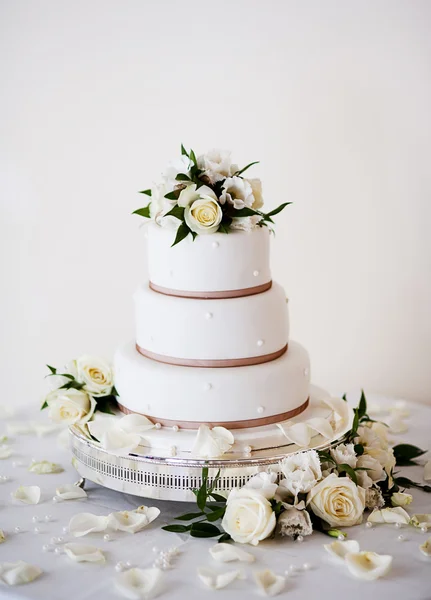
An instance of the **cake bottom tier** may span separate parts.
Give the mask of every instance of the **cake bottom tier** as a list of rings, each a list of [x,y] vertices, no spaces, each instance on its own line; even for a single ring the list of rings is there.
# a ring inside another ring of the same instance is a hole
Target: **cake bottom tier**
[[[306,408],[309,396],[310,368],[308,352],[298,343],[290,341],[288,350],[282,357],[267,363],[240,367],[212,368],[187,367],[160,363],[145,357],[138,353],[132,341],[117,349],[114,361],[116,387],[119,394],[119,402],[125,412],[136,412],[162,424],[191,428],[196,428],[201,424],[222,425],[228,428],[237,428],[263,425],[291,418]]]

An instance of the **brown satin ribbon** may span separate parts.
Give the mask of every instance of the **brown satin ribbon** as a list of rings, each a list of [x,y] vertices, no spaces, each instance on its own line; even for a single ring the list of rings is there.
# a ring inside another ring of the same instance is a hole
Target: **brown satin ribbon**
[[[303,404],[296,408],[287,412],[267,417],[237,421],[220,422],[210,421],[181,421],[166,419],[162,419],[140,413],[133,411],[118,403],[119,410],[125,414],[138,414],[146,417],[154,423],[159,423],[163,426],[168,427],[177,426],[186,429],[197,429],[202,425],[207,425],[211,427],[220,426],[229,429],[237,429],[250,428],[273,424],[279,422],[285,421],[302,413],[308,407],[309,401],[309,397]]]
[[[261,293],[270,289],[272,285],[272,280],[262,285],[242,289],[221,291],[187,291],[168,288],[154,284],[150,280],[149,287],[154,291],[166,295],[185,298],[208,299],[223,299],[244,297]]]
[[[288,350],[288,344],[279,350],[271,353],[259,356],[245,358],[231,359],[186,359],[162,355],[147,350],[136,344],[137,351],[142,355],[155,361],[177,366],[198,367],[216,368],[237,367],[255,365],[272,361],[283,355]]]

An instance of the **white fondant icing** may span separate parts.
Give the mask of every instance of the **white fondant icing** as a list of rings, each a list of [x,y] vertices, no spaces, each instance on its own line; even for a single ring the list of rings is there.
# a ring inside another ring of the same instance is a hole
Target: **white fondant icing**
[[[265,227],[256,228],[250,232],[235,230],[228,234],[218,233],[197,236],[194,242],[191,235],[172,248],[177,231],[159,226],[151,222],[148,226],[148,238],[147,242],[148,256],[149,278],[152,283],[159,286],[184,291],[222,291],[243,289],[265,284],[271,280],[269,261],[269,230]]]
[[[309,364],[308,352],[298,343],[290,341],[287,353],[274,361],[250,366],[222,368],[193,368],[165,364],[147,358],[139,354],[135,348],[134,343],[130,342],[120,348],[115,355],[115,378],[121,404],[133,411],[158,419],[166,419],[178,421],[223,422],[256,419],[256,407],[265,402],[265,416],[269,417],[295,409],[307,400],[309,393],[309,379],[303,375],[303,371]],[[212,386],[210,402],[204,387],[210,379]],[[151,408],[147,408],[151,398]]]
[[[268,354],[282,349],[288,341],[289,329],[288,310],[284,300],[284,289],[278,284],[274,283],[270,289],[262,293],[247,297],[224,299],[202,299],[180,298],[157,293],[146,286],[141,287],[135,294],[136,320],[136,343],[145,350],[165,356],[186,359],[231,359],[246,358]],[[207,318],[201,319],[204,314]]]

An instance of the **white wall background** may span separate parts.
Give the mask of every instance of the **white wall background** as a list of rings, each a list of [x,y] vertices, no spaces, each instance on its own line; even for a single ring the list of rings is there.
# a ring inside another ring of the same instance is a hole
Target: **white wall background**
[[[314,381],[334,390],[364,389],[427,402],[431,402],[431,2],[424,0],[217,0],[170,0],[0,0],[0,147],[2,224],[0,237],[2,268],[1,284],[2,352],[0,356],[2,399],[16,403],[37,402],[43,390],[44,363],[59,365],[82,352],[111,356],[118,342],[134,335],[131,295],[144,276],[145,262],[139,218],[129,214],[142,203],[136,192],[152,183],[183,142],[201,152],[214,146],[232,149],[239,163],[262,160],[254,172],[263,178],[267,207],[289,200],[295,203],[279,216],[273,255],[274,273],[289,293],[293,336],[310,349]]]

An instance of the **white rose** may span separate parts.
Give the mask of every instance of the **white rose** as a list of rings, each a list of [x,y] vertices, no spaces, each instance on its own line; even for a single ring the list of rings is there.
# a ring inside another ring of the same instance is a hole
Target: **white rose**
[[[220,202],[223,206],[226,202],[233,205],[235,209],[241,209],[245,207],[252,207],[255,201],[250,183],[246,180],[240,177],[229,177],[224,181],[222,191],[220,198]]]
[[[413,500],[413,496],[410,494],[401,492],[397,492],[392,494],[391,498],[391,502],[392,506],[401,506],[399,507],[410,505]]]
[[[277,474],[273,472],[269,473],[264,472],[260,472],[247,481],[244,487],[248,489],[253,489],[259,491],[265,498],[270,499],[274,498],[276,492],[278,487],[276,482],[277,478]]]
[[[330,454],[337,464],[347,464],[354,469],[356,467],[357,459],[354,449],[354,444],[341,444],[331,449]]]
[[[331,527],[346,526],[352,526],[362,522],[362,517],[365,507],[365,490],[357,485],[348,477],[339,477],[335,474],[331,474],[319,483],[308,493],[307,500],[307,504],[315,515],[327,522]]]
[[[262,185],[261,180],[257,178],[247,179],[246,180],[250,185],[253,193],[254,201],[251,207],[256,210],[262,207],[264,202],[262,195]]]
[[[85,424],[92,416],[96,406],[96,401],[86,393],[81,390],[77,390],[73,389],[59,389],[49,393],[45,400],[48,406],[50,418],[55,422],[67,425],[76,424]]]
[[[84,384],[85,391],[96,397],[101,397],[111,394],[113,383],[113,374],[111,366],[107,362],[99,358],[85,355],[77,359],[76,363],[77,369],[77,378],[79,382]]]
[[[208,234],[215,233],[218,229],[223,216],[221,208],[218,202],[209,196],[202,196],[197,200],[196,200],[189,206],[185,208],[184,217],[186,223],[191,230],[199,234]]]
[[[307,493],[314,487],[322,476],[319,456],[315,450],[311,450],[306,452],[301,452],[284,458],[280,464],[280,468],[285,478],[280,481],[280,487],[286,489],[296,497],[300,493]]]
[[[244,231],[249,232],[255,229],[262,218],[258,215],[251,215],[253,216],[245,217],[233,218],[230,228]]]
[[[238,170],[238,165],[232,164],[230,152],[216,149],[212,149],[197,159],[199,169],[204,170],[204,177],[212,184],[231,176]]]
[[[259,491],[245,488],[240,489],[233,489],[230,493],[227,499],[226,510],[222,523],[223,530],[230,535],[235,542],[255,545],[270,536],[276,526],[276,518],[270,503]]]
[[[191,205],[194,201],[202,197],[207,197],[211,198],[217,202],[217,197],[211,188],[207,186],[202,186],[197,189],[196,184],[190,184],[185,187],[180,193],[177,203],[181,207],[187,207]]]

